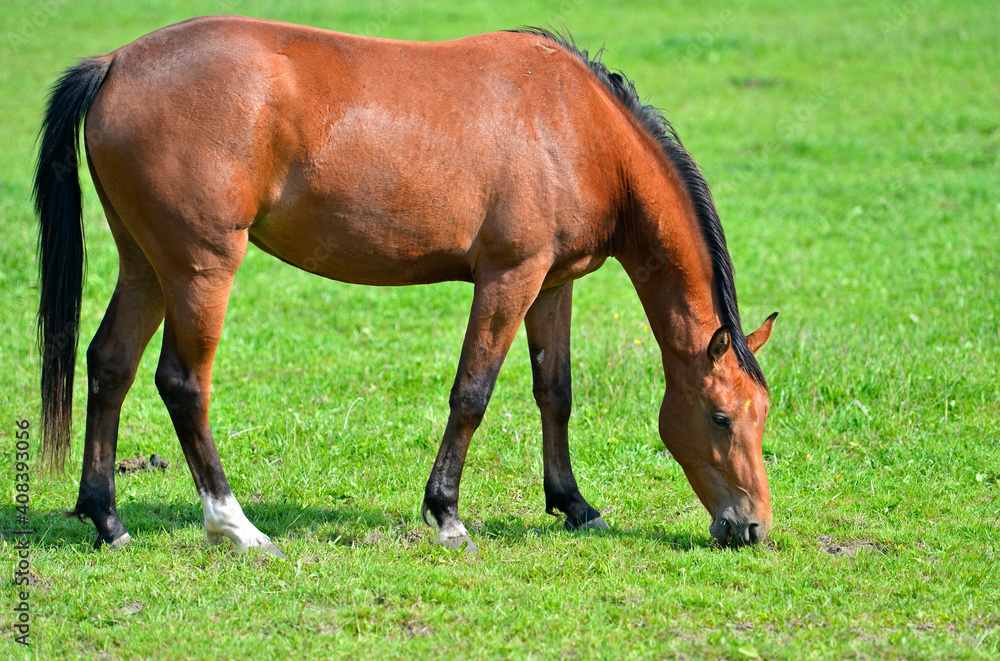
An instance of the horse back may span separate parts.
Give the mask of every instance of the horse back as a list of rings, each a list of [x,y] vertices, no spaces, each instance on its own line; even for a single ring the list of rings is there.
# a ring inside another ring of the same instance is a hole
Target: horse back
[[[116,51],[110,73],[86,118],[87,152],[107,194],[133,234],[148,234],[151,242],[184,236],[207,244],[227,232],[245,231],[260,248],[304,269],[341,280],[371,284],[404,284],[450,280],[474,280],[480,267],[499,269],[548,253],[552,282],[579,276],[602,263],[618,209],[624,123],[614,104],[579,59],[533,34],[496,33],[447,42],[423,43],[369,38],[254,19],[210,16],[163,28]]]

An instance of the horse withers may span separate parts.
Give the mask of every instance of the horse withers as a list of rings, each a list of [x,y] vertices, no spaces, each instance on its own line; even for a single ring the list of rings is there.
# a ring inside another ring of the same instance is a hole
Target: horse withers
[[[489,34],[435,44],[370,38],[250,18],[207,16],[160,29],[107,55],[85,59],[66,71],[52,90],[43,127],[33,196],[40,219],[40,336],[43,457],[52,469],[63,466],[70,446],[72,390],[82,291],[84,245],[77,154],[82,121],[87,164],[119,252],[119,276],[107,312],[88,350],[88,399],[82,475],[74,515],[94,521],[98,546],[120,546],[131,539],[116,512],[114,472],[120,409],[147,343],[162,322],[165,330],[155,381],[170,416],[202,502],[207,538],[282,554],[247,518],[229,486],[208,425],[212,367],[233,280],[250,243],[288,263],[330,279],[369,285],[403,285],[455,280],[474,282],[472,306],[442,441],[423,496],[423,519],[439,528],[438,543],[475,549],[458,512],[459,483],[470,440],[483,417],[500,368],[520,324],[524,321],[542,427],[546,510],[565,515],[567,529],[608,527],[579,491],[567,446],[571,407],[570,328],[573,280],[597,269],[610,256],[619,260],[634,284],[662,354],[666,390],[659,414],[659,433],[712,517],[710,532],[720,543],[756,543],[766,536],[772,520],[761,442],[769,405],[767,384],[753,354],[768,340],[775,315],[747,337],[742,332],[729,253],[709,189],[694,162],[662,114],[639,101],[633,84],[557,35],[535,29]]]

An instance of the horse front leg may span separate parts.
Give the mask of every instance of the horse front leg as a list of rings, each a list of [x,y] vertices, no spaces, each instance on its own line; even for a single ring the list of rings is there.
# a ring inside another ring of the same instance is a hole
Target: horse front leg
[[[524,315],[537,293],[545,273],[544,268],[525,265],[520,268],[486,276],[476,283],[472,308],[454,385],[449,399],[450,413],[442,441],[425,490],[422,512],[425,523],[440,528],[435,543],[454,548],[462,548],[471,553],[477,551],[458,513],[459,485],[470,440],[483,418],[502,364]]]
[[[566,515],[565,526],[567,530],[590,529],[608,529],[599,512],[588,504],[580,492],[571,465],[568,442],[568,424],[572,407],[570,335],[572,300],[572,283],[541,292],[526,314],[525,323],[533,377],[533,393],[541,414],[543,445],[544,488],[547,513],[554,514],[557,509]]]

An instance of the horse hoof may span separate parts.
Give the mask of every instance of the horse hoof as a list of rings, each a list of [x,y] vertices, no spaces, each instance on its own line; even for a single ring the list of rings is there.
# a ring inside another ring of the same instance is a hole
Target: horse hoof
[[[565,529],[572,532],[577,531],[595,530],[596,531],[610,530],[610,526],[605,522],[602,517],[599,516],[578,525],[572,525],[568,519],[565,524]]]
[[[478,548],[467,534],[456,536],[445,537],[444,533],[440,533],[434,542],[443,547],[461,550],[468,554],[477,554]]]
[[[120,548],[130,543],[131,539],[130,535],[127,532],[122,535],[110,543],[109,546],[113,549]]]
[[[284,561],[287,557],[278,549],[276,545],[269,540],[266,541],[266,542],[256,547],[260,550],[273,556]]]
[[[126,532],[114,540],[107,543],[102,536],[98,536],[94,544],[94,549],[98,550],[105,546],[109,547],[111,549],[117,549],[122,547],[131,542],[131,536]]]
[[[236,542],[237,549],[238,553],[244,553],[250,549],[255,549],[283,560],[287,558],[268,537],[263,537],[246,544],[240,542]]]

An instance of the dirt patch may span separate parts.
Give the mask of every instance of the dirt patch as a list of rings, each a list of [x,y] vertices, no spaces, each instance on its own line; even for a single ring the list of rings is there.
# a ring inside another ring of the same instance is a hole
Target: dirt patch
[[[404,526],[385,527],[379,526],[362,538],[343,540],[339,542],[354,546],[376,546],[388,544],[399,544],[408,549],[424,540],[427,533],[422,529],[408,529]]]
[[[380,527],[379,527],[365,537],[363,543],[366,545],[376,545],[384,542],[388,539],[387,536]]]
[[[412,529],[407,532],[404,537],[406,549],[418,544],[426,538],[426,534],[423,530],[417,529]]]
[[[360,540],[352,536],[344,534],[339,534],[329,541],[334,545],[351,547],[358,546],[361,544]]]
[[[46,590],[51,587],[51,580],[47,578],[43,578],[35,569],[34,567],[29,567],[25,578],[26,582],[22,584],[34,590]]]
[[[840,541],[828,536],[821,536],[819,539],[821,551],[833,556],[838,556],[855,557],[859,550],[868,550],[884,554],[888,553],[889,549],[888,545],[866,539],[848,540]]]
[[[152,470],[168,470],[170,464],[154,453],[148,460],[140,456],[125,459],[119,462],[118,469],[119,473],[123,475],[128,475],[143,471]]]
[[[144,610],[144,604],[140,601],[135,601],[131,603],[124,606],[119,609],[119,613],[124,616],[128,616],[137,614]]]
[[[429,626],[418,620],[414,620],[406,619],[401,624],[401,631],[405,638],[410,639],[416,637],[425,637],[433,635],[433,629]]]

